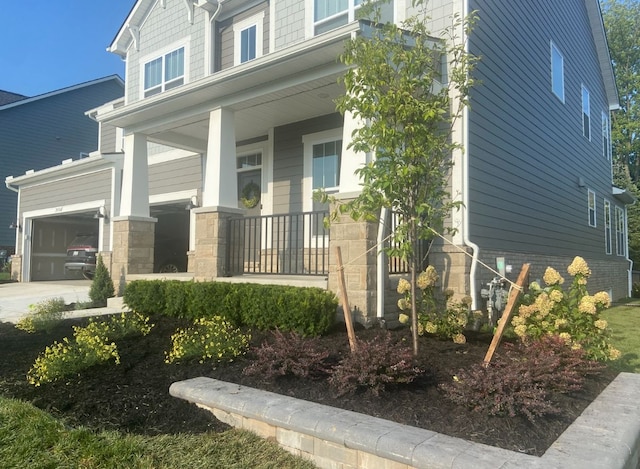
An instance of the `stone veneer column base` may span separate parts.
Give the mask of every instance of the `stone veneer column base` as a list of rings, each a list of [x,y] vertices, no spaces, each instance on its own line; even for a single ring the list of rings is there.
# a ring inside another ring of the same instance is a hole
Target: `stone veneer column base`
[[[337,260],[335,248],[340,246],[348,298],[354,320],[366,326],[370,326],[376,322],[376,295],[377,291],[376,280],[376,260],[377,252],[375,248],[378,225],[373,222],[367,222],[355,221],[347,215],[340,215],[337,221],[332,222],[330,230],[330,243],[328,289],[340,295]]]
[[[465,251],[460,251],[460,247],[434,242],[429,253],[429,263],[435,267],[440,277],[440,286],[443,291],[449,289],[453,290],[455,298],[459,298],[471,294],[471,287],[469,278],[472,258],[464,252],[472,254],[471,248],[461,248]]]
[[[112,219],[113,225],[113,249],[111,257],[111,275],[117,295],[122,295],[128,274],[139,274],[152,273],[154,264],[154,244],[155,224],[158,219],[139,217],[116,217]]]
[[[19,282],[23,282],[22,273],[22,267],[23,255],[12,255],[11,258],[11,279]]]
[[[196,218],[195,241],[195,249],[189,257],[189,271],[194,273],[195,280],[205,281],[220,277],[228,276],[232,273],[227,271],[226,262],[227,252],[233,240],[227,240],[227,232],[228,220],[232,217],[238,217],[243,213],[239,209],[215,207],[203,207],[194,210]]]

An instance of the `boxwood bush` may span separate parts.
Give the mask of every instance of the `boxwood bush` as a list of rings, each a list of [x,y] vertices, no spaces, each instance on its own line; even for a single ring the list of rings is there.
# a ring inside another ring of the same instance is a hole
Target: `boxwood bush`
[[[334,322],[338,303],[337,299],[333,293],[317,288],[218,282],[194,282],[138,280],[126,284],[123,301],[133,310],[143,314],[161,314],[194,320],[222,316],[237,326],[246,326],[263,330],[278,329],[282,331],[293,331],[305,336],[318,336],[327,331]]]

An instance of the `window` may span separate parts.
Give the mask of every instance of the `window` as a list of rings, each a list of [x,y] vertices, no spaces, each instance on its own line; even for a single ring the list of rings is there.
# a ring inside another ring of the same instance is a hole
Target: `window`
[[[303,136],[304,152],[303,206],[303,212],[315,212],[329,210],[329,205],[313,200],[313,192],[319,189],[323,189],[328,193],[335,193],[339,191],[342,147],[342,129],[335,129]],[[322,219],[314,219],[308,228],[315,238],[315,242],[328,235],[328,231],[323,227]]]
[[[615,207],[616,238],[617,256],[625,256],[626,252],[625,233],[625,222],[623,209],[619,207]]]
[[[182,47],[149,61],[144,64],[144,97],[148,97],[184,84],[185,80],[185,71],[184,66],[185,48]]]
[[[588,218],[589,226],[596,227],[596,198],[595,194],[592,190],[588,190]]]
[[[610,203],[607,199],[604,202],[604,210],[605,232],[605,242],[606,254],[608,255],[612,254],[612,245],[611,218],[611,214]]]
[[[355,20],[355,12],[359,7],[363,0],[314,0],[314,33],[319,34],[331,30]]]
[[[590,140],[590,97],[588,89],[583,85],[582,88],[582,114],[583,130],[583,134],[586,138]]]
[[[252,209],[259,206],[262,184],[262,152],[253,152],[253,153],[241,155],[237,157],[237,179],[238,199],[241,205],[244,203],[244,208]],[[242,202],[243,198],[248,199],[248,201]],[[254,206],[255,199],[257,202]]]
[[[263,50],[263,33],[264,11],[249,18],[235,23],[233,27],[234,33],[234,61],[236,65],[247,62],[262,56]]]
[[[551,66],[552,88],[553,93],[564,103],[564,59],[558,48],[551,42]]]
[[[611,154],[611,141],[609,121],[609,117],[606,112],[602,112],[602,134],[603,156],[608,160],[610,160]]]
[[[340,165],[342,140],[337,140],[313,145],[312,168],[312,186],[313,190],[322,188],[328,191],[333,191],[337,190],[339,185]]]

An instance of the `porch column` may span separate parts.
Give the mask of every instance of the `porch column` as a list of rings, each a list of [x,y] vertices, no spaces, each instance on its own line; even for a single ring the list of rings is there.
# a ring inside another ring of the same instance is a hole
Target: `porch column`
[[[154,246],[154,236],[156,219],[150,217],[149,205],[147,141],[145,136],[141,134],[129,134],[124,137],[124,159],[122,185],[122,194],[119,215],[112,218],[113,226],[113,249],[111,268],[111,274],[117,294],[121,295],[124,290],[127,274],[136,274],[149,273],[153,272]]]
[[[331,224],[330,233],[331,241],[330,245],[329,264],[328,289],[339,295],[340,291],[335,251],[336,246],[340,246],[348,297],[354,320],[366,326],[374,324],[376,320],[376,257],[377,253],[376,249],[371,249],[376,245],[377,227],[376,222],[354,221],[348,214],[344,214]]]
[[[243,211],[237,208],[237,182],[235,128],[233,111],[227,109],[219,108],[210,112],[208,139],[203,186],[202,207],[194,210],[196,218],[195,249],[193,262],[194,276],[197,280],[206,280],[227,275],[226,260],[230,240],[227,240],[227,222],[229,218],[240,215]]]
[[[339,192],[344,194],[358,192],[362,191],[361,184],[361,179],[355,173],[355,171],[365,165],[367,161],[367,155],[361,152],[357,152],[352,148],[347,148],[351,141],[353,131],[362,126],[362,121],[353,117],[352,112],[345,112],[344,116],[343,133],[343,145],[340,168],[340,187]]]

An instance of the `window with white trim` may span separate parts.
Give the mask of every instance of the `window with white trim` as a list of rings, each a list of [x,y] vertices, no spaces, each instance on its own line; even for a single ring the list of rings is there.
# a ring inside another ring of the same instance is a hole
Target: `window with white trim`
[[[583,134],[587,139],[591,140],[590,129],[590,94],[587,88],[582,84],[582,116],[583,130]]]
[[[608,255],[612,254],[612,241],[611,218],[611,208],[609,200],[604,200],[604,214],[605,236],[605,242],[606,254]]]
[[[596,227],[596,197],[595,192],[589,189],[588,192],[588,222],[590,227]]]
[[[607,112],[602,112],[602,134],[603,156],[609,161],[611,157],[611,138],[609,120],[609,116]]]
[[[181,47],[144,63],[144,72],[143,84],[144,97],[149,97],[181,85],[185,83],[185,47]]]
[[[355,12],[360,6],[363,0],[314,0],[314,34],[319,34],[336,28],[351,22],[355,20]]]
[[[263,55],[263,33],[264,11],[243,20],[233,24],[234,38],[234,61],[235,65],[241,64],[260,57]]]
[[[250,206],[245,205],[244,207],[240,206],[240,208],[254,208],[259,206],[251,201],[257,198],[259,203],[261,198],[262,188],[262,151],[255,151],[247,154],[239,154],[236,159],[237,163],[237,180],[238,200],[242,202],[243,198],[249,199]]]
[[[551,44],[551,81],[553,93],[564,103],[565,100],[564,95],[564,59],[562,54],[552,41]]]
[[[313,194],[316,190],[321,189],[328,193],[337,193],[340,185],[340,173],[342,149],[342,129],[334,129],[326,131],[303,136],[304,154],[303,210],[307,212],[329,210],[329,205],[313,200]],[[313,236],[318,237],[329,234],[324,228],[321,219],[317,222],[314,221],[310,229]]]
[[[626,256],[625,229],[625,220],[624,213],[623,209],[619,207],[615,207],[615,214],[616,236],[616,246],[617,250],[616,252],[618,256]]]

